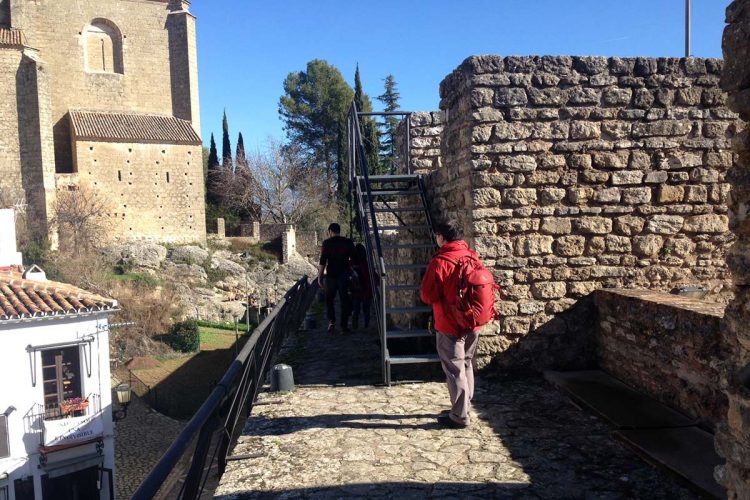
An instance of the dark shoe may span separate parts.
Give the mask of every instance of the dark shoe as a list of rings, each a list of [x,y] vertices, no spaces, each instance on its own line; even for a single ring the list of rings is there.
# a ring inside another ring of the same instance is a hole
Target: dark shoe
[[[443,410],[438,414],[441,416],[445,415],[445,416],[449,415],[451,410],[449,409],[445,409],[447,410]]]
[[[439,426],[443,427],[457,429],[464,429],[468,427],[467,425],[456,422],[450,418],[448,414],[444,415],[442,414],[436,418]]]
[[[331,334],[335,333],[335,322],[330,321],[328,325],[328,333],[332,333]]]

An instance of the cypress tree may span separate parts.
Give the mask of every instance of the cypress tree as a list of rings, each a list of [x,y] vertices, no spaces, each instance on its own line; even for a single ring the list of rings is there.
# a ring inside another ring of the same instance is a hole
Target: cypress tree
[[[370,117],[360,117],[361,132],[365,150],[365,154],[370,174],[377,174],[381,172],[379,153],[380,148],[379,135],[375,121]],[[361,81],[359,67],[357,63],[355,74],[354,99],[359,112],[373,112],[372,103],[369,97],[364,93]]]
[[[238,137],[235,158],[237,168],[247,168],[248,164],[246,155],[245,150],[243,136],[241,132],[240,132]]]
[[[228,121],[227,117],[226,110],[224,110],[222,126],[223,130],[222,160],[222,164],[223,168],[233,170],[232,153],[231,149],[231,145],[229,137],[229,132]]]
[[[221,201],[221,195],[220,190],[217,185],[221,167],[219,163],[216,143],[212,132],[211,136],[208,160],[206,182],[206,202],[213,205],[218,205]]]

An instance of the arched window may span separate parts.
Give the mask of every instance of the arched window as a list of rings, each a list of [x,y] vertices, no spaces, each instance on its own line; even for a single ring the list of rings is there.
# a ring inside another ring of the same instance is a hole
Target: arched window
[[[89,72],[123,73],[122,50],[122,37],[118,28],[112,22],[102,19],[95,19],[85,29],[83,33],[84,41],[85,70]]]

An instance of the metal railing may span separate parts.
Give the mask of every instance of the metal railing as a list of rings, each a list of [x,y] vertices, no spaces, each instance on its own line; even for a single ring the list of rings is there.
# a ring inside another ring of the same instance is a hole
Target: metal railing
[[[378,330],[381,342],[381,361],[383,373],[386,373],[386,341],[385,337],[386,325],[386,275],[385,264],[372,193],[372,188],[359,119],[359,114],[354,101],[350,108],[348,120],[348,159],[350,191],[354,195],[353,203],[356,204],[356,209],[361,227],[362,239],[368,255],[368,264],[373,292],[373,300]],[[367,196],[367,209],[363,204],[362,194]],[[364,179],[364,192],[361,184],[357,177]]]
[[[134,499],[168,498],[173,499],[198,499],[206,489],[212,489],[218,482],[226,467],[229,451],[236,442],[261,388],[269,367],[279,350],[286,334],[298,327],[315,294],[315,288],[305,275],[288,291],[264,320],[254,331],[223,377],[183,430],[133,495]]]
[[[80,417],[96,415],[101,412],[101,399],[99,394],[91,393],[84,398],[79,398],[80,402],[68,404],[48,403],[50,404],[35,404],[25,416],[26,422],[26,429],[32,434],[37,434],[39,441],[41,447],[45,442],[45,428],[42,422],[47,421],[58,420],[71,417]]]

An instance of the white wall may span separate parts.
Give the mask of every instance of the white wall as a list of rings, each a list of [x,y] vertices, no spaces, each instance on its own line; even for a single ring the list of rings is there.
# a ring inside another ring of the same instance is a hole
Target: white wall
[[[21,253],[17,252],[14,209],[0,209],[0,267],[22,264],[22,258]]]
[[[37,346],[74,340],[85,336],[94,335],[94,340],[91,344],[91,377],[87,376],[86,359],[89,350],[80,345],[82,393],[85,397],[92,393],[100,394],[101,416],[104,432],[104,467],[114,469],[114,450],[110,382],[108,324],[106,312],[83,317],[43,319],[18,323],[0,322],[0,413],[12,405],[17,409],[8,418],[11,457],[0,460],[0,477],[4,472],[9,475],[8,482],[11,486],[11,499],[13,480],[34,475],[36,498],[41,499],[41,477],[45,472],[37,467],[39,463],[40,422],[31,422],[30,415],[43,400],[41,353],[37,351],[32,354],[36,359],[36,386],[32,385],[32,364],[26,348],[30,345]],[[54,462],[96,452],[96,447],[93,443],[49,454],[48,463]],[[102,499],[109,498],[103,493]],[[36,427],[29,430],[29,425]]]

